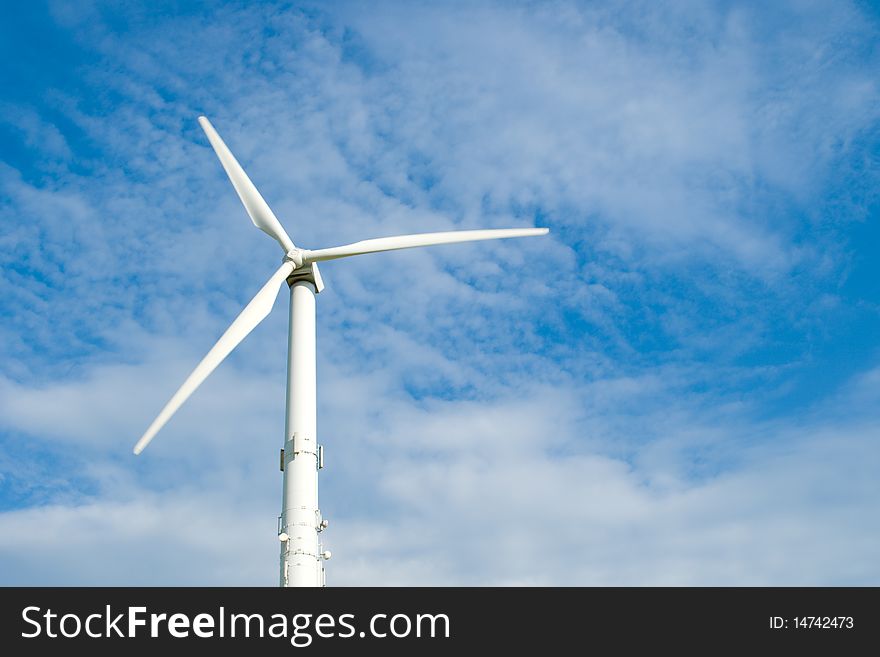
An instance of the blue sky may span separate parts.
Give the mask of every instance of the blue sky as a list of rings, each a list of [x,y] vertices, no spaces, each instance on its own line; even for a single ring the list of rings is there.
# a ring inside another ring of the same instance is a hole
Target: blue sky
[[[250,223],[195,119],[205,113],[230,146],[298,245],[316,248],[392,234],[489,227],[549,225],[550,237],[414,250],[326,263],[319,304],[319,437],[327,452],[321,485],[330,584],[578,585],[878,585],[880,542],[880,260],[880,15],[870,3],[531,3],[92,3],[34,2],[8,10],[0,31],[0,227],[0,584],[275,584],[286,330],[285,300],[199,390],[140,458],[130,448],[165,401],[277,266],[277,245]]]

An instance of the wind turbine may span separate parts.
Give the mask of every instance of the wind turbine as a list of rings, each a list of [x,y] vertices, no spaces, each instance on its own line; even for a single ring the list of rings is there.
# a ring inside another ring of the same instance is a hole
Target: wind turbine
[[[282,264],[233,322],[171,398],[135,445],[134,453],[139,454],[195,390],[226,357],[271,312],[281,286],[285,281],[290,287],[287,388],[284,447],[281,454],[283,477],[282,511],[278,530],[281,543],[280,586],[323,586],[325,582],[324,560],[330,559],[330,551],[322,551],[318,535],[327,525],[318,508],[318,472],[323,466],[323,452],[317,441],[316,412],[316,295],[324,288],[317,262],[371,253],[442,244],[548,234],[548,228],[477,230],[427,233],[370,239],[336,247],[314,250],[301,249],[295,245],[263,198],[206,117],[201,116],[198,120],[253,223],[278,242],[284,252]]]

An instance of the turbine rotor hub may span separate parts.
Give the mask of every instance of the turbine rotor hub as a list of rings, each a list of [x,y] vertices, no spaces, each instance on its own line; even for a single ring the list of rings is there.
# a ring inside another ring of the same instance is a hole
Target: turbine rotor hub
[[[305,249],[295,248],[286,253],[284,257],[284,261],[289,261],[293,263],[296,269],[301,268],[304,263],[304,259]]]

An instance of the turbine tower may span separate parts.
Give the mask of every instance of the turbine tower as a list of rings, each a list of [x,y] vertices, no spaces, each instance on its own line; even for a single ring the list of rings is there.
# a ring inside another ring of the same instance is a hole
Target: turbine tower
[[[281,546],[279,582],[281,586],[323,586],[325,582],[323,561],[330,558],[330,552],[322,550],[319,534],[327,525],[318,508],[318,472],[323,466],[322,448],[317,441],[316,400],[316,296],[324,288],[317,262],[376,252],[452,243],[548,234],[547,228],[478,230],[416,234],[371,239],[326,249],[308,250],[297,247],[206,117],[201,116],[199,122],[253,223],[276,240],[284,251],[282,264],[233,322],[168,402],[135,445],[134,453],[139,454],[195,390],[226,357],[272,310],[281,285],[286,282],[290,290],[286,411],[284,445],[281,455],[283,478],[282,510],[278,530]]]

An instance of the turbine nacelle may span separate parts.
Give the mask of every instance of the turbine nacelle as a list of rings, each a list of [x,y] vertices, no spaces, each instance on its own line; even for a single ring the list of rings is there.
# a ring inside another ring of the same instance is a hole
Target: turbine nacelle
[[[314,285],[316,293],[320,293],[324,288],[324,285],[320,271],[316,262],[309,262],[304,260],[302,265],[294,269],[288,277],[287,281],[289,285],[293,285],[296,281],[307,281]],[[286,256],[284,261],[288,262]]]

